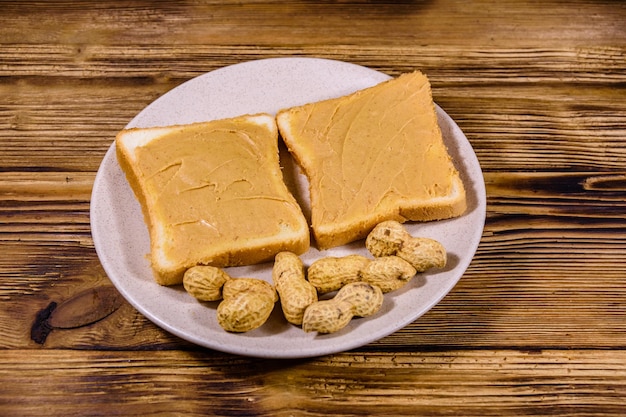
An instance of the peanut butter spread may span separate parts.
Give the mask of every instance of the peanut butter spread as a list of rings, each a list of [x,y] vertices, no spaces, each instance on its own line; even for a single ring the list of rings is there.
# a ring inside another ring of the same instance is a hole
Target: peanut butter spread
[[[312,215],[313,227],[350,221],[378,210],[398,212],[399,202],[425,200],[449,194],[451,185],[450,176],[455,170],[441,136],[427,78],[419,72],[414,72],[347,96],[305,105],[291,110],[300,114],[291,114],[291,134],[299,140],[287,144],[295,152],[311,184]]]
[[[210,245],[222,250],[242,244],[247,239],[271,238],[280,234],[283,227],[300,224],[302,214],[295,201],[284,185],[279,168],[277,141],[277,132],[268,131],[267,127],[235,119],[211,122],[210,129],[204,124],[186,125],[172,131],[137,148],[135,152],[137,164],[143,178],[147,199],[151,200],[152,216],[161,220],[155,224],[156,240],[168,246],[165,250],[172,260],[202,258]],[[258,219],[272,219],[262,222]]]

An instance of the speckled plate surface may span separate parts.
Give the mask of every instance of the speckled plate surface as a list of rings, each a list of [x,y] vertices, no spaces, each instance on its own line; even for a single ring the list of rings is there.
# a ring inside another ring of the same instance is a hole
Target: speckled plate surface
[[[293,358],[319,356],[353,349],[385,337],[417,319],[439,302],[457,283],[473,258],[483,231],[486,204],[483,175],[474,151],[461,130],[441,108],[436,107],[445,142],[465,183],[469,208],[463,216],[452,220],[407,225],[413,235],[434,238],[443,243],[448,252],[448,264],[446,268],[418,275],[402,289],[386,294],[382,309],[372,317],[354,319],[344,330],[328,335],[307,333],[285,321],[278,303],[268,322],[258,329],[242,334],[227,333],[218,324],[216,318],[217,303],[200,303],[186,293],[182,287],[161,287],[154,281],[149,262],[149,237],[140,207],[117,162],[114,143],[106,153],[96,177],[91,197],[91,228],[96,251],[107,274],[119,291],[135,308],[160,327],[188,341],[217,350],[242,355],[271,358]],[[204,74],[177,87],[150,104],[129,123],[127,127],[145,127],[189,123],[259,112],[276,113],[279,109],[346,94],[385,81],[389,76],[371,69],[344,62],[312,58],[275,58],[248,62],[227,67]],[[287,183],[308,213],[307,183],[286,152],[281,157]],[[363,241],[322,252],[312,249],[301,257],[306,265],[323,256],[341,256],[352,253],[367,255]],[[233,277],[250,276],[271,280],[271,263],[247,267],[229,268],[228,272]]]

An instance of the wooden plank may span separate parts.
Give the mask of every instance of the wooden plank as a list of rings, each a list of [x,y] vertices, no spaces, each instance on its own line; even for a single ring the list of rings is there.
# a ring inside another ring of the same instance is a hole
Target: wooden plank
[[[624,52],[622,48],[606,44],[571,47],[562,46],[550,48],[531,46],[506,47],[443,45],[381,45],[377,43],[366,45],[337,45],[331,48],[315,45],[300,47],[283,46],[279,48],[273,47],[239,45],[227,46],[210,44],[194,45],[176,45],[160,44],[147,47],[134,42],[127,45],[88,44],[76,46],[71,44],[39,43],[0,44],[3,61],[0,74],[11,80],[28,77],[36,84],[36,77],[46,76],[47,85],[69,77],[81,85],[87,81],[93,85],[134,82],[141,85],[185,80],[211,70],[245,61],[284,56],[306,56],[342,60],[370,67],[393,75],[422,68],[437,84],[440,79],[452,85],[503,83],[509,85],[544,82],[583,84],[597,83],[618,85],[624,82]]]
[[[502,229],[487,230],[476,256],[464,276],[457,285],[436,307],[407,327],[367,347],[371,349],[454,346],[493,347],[521,346],[570,348],[617,347],[626,345],[626,289],[622,283],[626,272],[626,260],[621,256],[626,250],[624,227],[618,230],[602,227],[582,232],[575,226],[548,231],[553,219],[537,223],[537,230],[523,218]],[[1,348],[21,348],[38,346],[31,338],[30,331],[38,312],[54,301],[59,304],[86,289],[111,284],[101,267],[88,237],[47,234],[32,235],[24,234],[22,240],[0,242],[0,282],[0,328],[5,336],[0,341]],[[99,322],[79,328],[53,331],[42,346],[49,348],[89,348],[160,349],[187,344],[159,329],[125,303],[122,308]]]
[[[529,351],[507,350],[468,350],[380,353],[355,352],[307,360],[291,361],[260,360],[198,351],[125,352],[48,350],[0,350],[0,404],[4,413],[23,416],[58,415],[142,415],[151,414],[288,416],[292,415],[325,416],[383,415],[404,416],[424,415],[503,416],[557,415],[562,416],[620,416],[626,405],[626,354],[622,351],[591,352],[583,350]]]
[[[514,172],[504,173],[485,173],[488,201],[488,216],[485,231],[490,234],[536,233],[543,228],[541,237],[547,239],[565,236],[579,241],[596,238],[595,232],[608,233],[618,241],[625,236],[621,233],[626,225],[623,214],[626,209],[626,172],[614,171],[610,173],[603,172],[537,173]],[[10,172],[0,173],[0,212],[5,220],[0,225],[4,238],[12,241],[11,234],[20,233],[38,234],[65,233],[70,235],[82,232],[89,240],[89,203],[94,174],[67,171],[44,173]],[[45,245],[47,238],[43,236],[33,240],[41,239]]]
[[[25,172],[4,172],[0,173],[0,194],[3,200],[9,200],[17,202],[39,202],[62,201],[68,203],[89,201],[91,194],[91,190],[95,176],[94,172],[85,173],[68,171],[70,172],[53,172],[36,174]]]
[[[612,229],[617,232],[626,226],[623,214],[626,210],[626,171],[598,172],[514,172],[502,173],[484,172],[489,205],[487,231],[510,229],[524,221],[527,230],[542,228],[555,229],[555,233],[580,227],[583,222],[590,233],[597,228]],[[0,213],[6,218],[0,225],[0,231],[7,233],[27,232],[34,233],[48,233],[56,229],[68,233],[89,233],[89,203],[95,173],[66,172],[41,172],[36,174],[25,172],[0,172]],[[62,229],[70,225],[75,225],[76,229]],[[581,230],[580,235],[584,237],[586,230]],[[554,219],[545,216],[557,216]]]
[[[622,100],[626,80],[620,86],[574,88],[568,85],[537,86],[534,82],[526,85],[491,84],[469,87],[447,86],[445,79],[434,82],[434,98],[455,120],[468,137],[485,171],[498,170],[505,166],[507,170],[623,171],[626,160],[626,102]],[[115,134],[158,95],[174,87],[171,83],[127,86],[114,83],[102,86],[82,85],[41,87],[27,83],[19,88],[19,95],[14,88],[0,87],[0,92],[6,92],[4,106],[0,113],[0,123],[7,128],[0,130],[0,151],[3,156],[3,169],[18,171],[96,171]]]
[[[223,2],[163,3],[131,1],[110,6],[91,3],[85,8],[70,2],[12,2],[3,8],[3,40],[8,43],[21,43],[26,33],[32,43],[54,42],[81,45],[96,41],[114,45],[143,44],[203,44],[271,46],[280,45],[305,45],[368,44],[377,43],[385,45],[411,44],[510,45],[578,45],[592,43],[620,44],[626,36],[623,21],[626,11],[623,4],[612,1],[546,1],[539,4],[525,3],[521,14],[519,4],[510,0],[501,2],[450,0],[436,4],[407,1],[390,3],[354,2],[318,2],[282,1],[279,8],[271,1],[240,2],[232,1]]]
[[[586,226],[590,232],[599,227],[624,227],[626,223],[623,215],[626,211],[626,171],[613,171],[609,172],[506,172],[494,173],[488,172],[484,174],[488,198],[490,222],[495,229],[514,226],[516,222],[510,216],[557,216],[554,220],[542,219],[554,223],[555,228],[567,228],[566,223],[573,223],[572,227]],[[539,222],[527,217],[528,229],[540,227]],[[587,230],[582,230],[582,235]]]
[[[0,130],[0,153],[2,154],[4,171],[21,171],[32,172],[66,171],[96,172],[103,157],[113,141],[116,133],[126,125],[134,115],[159,95],[151,88],[129,88],[119,85],[115,87],[103,85],[98,88],[88,85],[47,85],[42,86],[25,83],[21,86],[19,80],[16,85],[0,85],[0,91],[3,95],[3,105],[0,111],[0,122],[4,128]]]

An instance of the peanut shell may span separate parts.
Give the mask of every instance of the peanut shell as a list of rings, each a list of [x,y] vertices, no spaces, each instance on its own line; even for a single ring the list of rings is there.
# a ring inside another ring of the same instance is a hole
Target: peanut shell
[[[410,279],[416,275],[417,271],[410,263],[397,256],[385,256],[374,259],[362,270],[362,280],[371,284],[379,287],[384,294],[398,289],[404,286]]]
[[[223,301],[218,305],[217,312],[217,320],[221,327],[230,332],[246,332],[257,328],[266,322],[270,315],[278,298],[277,294],[272,285],[263,280],[251,278],[238,278],[229,280],[224,284],[223,291]]]
[[[184,274],[183,279],[183,285],[186,291],[198,300],[205,301],[214,301],[222,299],[222,288],[225,282],[231,278],[225,271],[220,268],[211,266],[199,265],[188,269]]]
[[[327,257],[319,259],[312,263],[308,269],[308,281],[317,289],[318,293],[323,294],[338,290],[349,283],[359,281],[360,279],[360,272],[366,264],[371,260],[361,255],[349,255],[344,257]]]
[[[288,322],[301,326],[305,309],[311,304],[318,300],[316,288],[309,282],[305,278],[305,270],[302,262],[298,256],[290,252],[281,252],[276,255],[274,266],[272,272],[272,278],[279,296],[283,313]]]

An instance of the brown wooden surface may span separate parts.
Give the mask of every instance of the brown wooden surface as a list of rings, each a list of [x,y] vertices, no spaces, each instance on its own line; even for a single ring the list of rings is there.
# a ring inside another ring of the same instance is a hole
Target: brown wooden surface
[[[76,2],[1,2],[0,17],[0,416],[72,415],[226,415],[281,416],[429,415],[504,416],[512,415],[624,416],[626,411],[626,3],[619,1],[338,1],[255,1],[227,2]],[[385,338],[353,351],[314,359],[282,361],[239,357],[193,346],[156,327],[125,301],[92,323],[69,329],[53,329],[42,344],[34,341],[31,328],[41,310],[79,294],[111,285],[100,265],[91,240],[89,221],[90,194],[95,173],[116,132],[153,100],[188,79],[226,65],[259,58],[294,55],[333,58],[367,66],[393,75],[419,68],[430,76],[436,101],[455,119],[472,144],[484,170],[488,203],[485,229],[477,254],[461,281],[443,301],[416,322]]]

